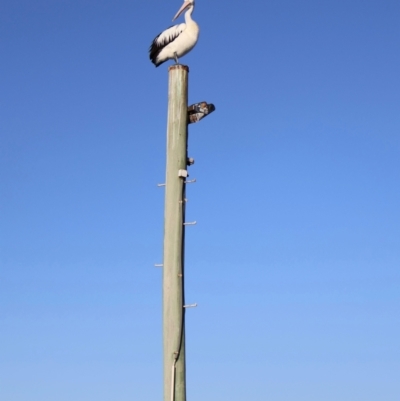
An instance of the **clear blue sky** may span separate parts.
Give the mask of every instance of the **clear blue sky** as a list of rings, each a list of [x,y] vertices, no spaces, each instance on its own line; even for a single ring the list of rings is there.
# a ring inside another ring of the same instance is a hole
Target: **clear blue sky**
[[[400,30],[398,1],[356,0],[318,0],[221,1],[197,0],[194,16],[201,28],[199,44],[181,61],[190,66],[190,103],[204,100],[215,103],[217,112],[190,129],[190,154],[196,161],[189,174],[199,182],[189,187],[187,218],[199,222],[187,232],[187,301],[200,304],[187,313],[188,400],[333,401],[398,401],[400,397],[400,156]],[[161,271],[153,267],[162,257],[164,191],[155,185],[164,180],[167,91],[167,64],[155,69],[146,53],[154,36],[169,26],[181,0],[127,1],[123,0],[0,0],[0,170],[1,192],[0,307],[0,399],[6,401],[155,401],[162,397]]]

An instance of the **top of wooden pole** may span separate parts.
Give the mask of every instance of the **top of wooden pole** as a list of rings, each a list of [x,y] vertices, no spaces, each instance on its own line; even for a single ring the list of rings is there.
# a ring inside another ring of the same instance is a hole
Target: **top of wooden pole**
[[[174,64],[169,67],[169,71],[171,71],[177,69],[181,69],[186,71],[189,72],[189,67],[185,65],[179,64]]]

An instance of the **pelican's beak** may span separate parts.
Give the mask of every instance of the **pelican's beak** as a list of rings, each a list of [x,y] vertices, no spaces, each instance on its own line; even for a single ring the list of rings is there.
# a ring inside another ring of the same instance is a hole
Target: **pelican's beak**
[[[191,5],[192,3],[188,1],[184,1],[183,5],[181,7],[174,17],[172,21],[173,21],[179,17],[185,9]]]

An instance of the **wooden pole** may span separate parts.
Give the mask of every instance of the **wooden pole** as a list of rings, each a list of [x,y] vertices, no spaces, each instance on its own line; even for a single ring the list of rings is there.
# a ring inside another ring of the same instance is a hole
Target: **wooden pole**
[[[164,356],[164,401],[186,401],[185,352],[184,284],[184,229],[185,199],[185,186],[187,163],[187,131],[188,119],[187,115],[188,101],[188,67],[180,64],[169,67],[168,121],[167,132],[167,150],[164,229],[163,287],[163,334]]]

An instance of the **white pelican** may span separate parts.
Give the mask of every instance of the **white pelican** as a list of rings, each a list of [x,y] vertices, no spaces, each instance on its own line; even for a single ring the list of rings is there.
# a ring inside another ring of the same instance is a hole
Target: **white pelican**
[[[161,64],[170,59],[174,59],[178,65],[178,58],[183,56],[189,52],[194,47],[197,42],[199,34],[199,28],[196,22],[192,20],[191,15],[193,11],[195,0],[186,0],[174,17],[173,21],[181,15],[186,9],[185,18],[185,22],[178,25],[172,26],[161,33],[154,39],[149,49],[150,55],[150,59],[155,65],[157,67]]]

